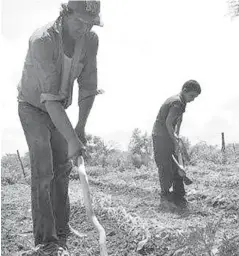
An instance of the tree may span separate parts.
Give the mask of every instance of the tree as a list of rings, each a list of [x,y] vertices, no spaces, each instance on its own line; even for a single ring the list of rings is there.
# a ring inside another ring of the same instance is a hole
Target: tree
[[[142,131],[138,128],[137,128],[133,130],[132,134],[128,148],[129,151],[132,155],[132,160],[134,164],[138,169],[142,164],[147,165],[152,158],[152,151],[153,153],[152,146],[152,141],[151,137],[147,134],[147,132],[142,133]]]
[[[239,0],[227,0],[229,7],[229,13],[231,17],[238,17],[239,15]]]
[[[107,159],[109,156],[111,154],[117,151],[117,148],[118,146],[114,141],[106,142],[101,138],[97,136],[94,136],[90,134],[87,134],[86,137],[88,143],[87,144],[87,149],[91,157],[91,158],[88,162],[89,164],[94,165],[100,165],[104,168],[107,164]]]
[[[138,128],[137,128],[133,130],[132,134],[128,148],[131,153],[141,155],[146,154],[150,156],[152,153],[152,141],[150,136],[148,136],[147,132],[146,132],[142,134],[141,130]]]

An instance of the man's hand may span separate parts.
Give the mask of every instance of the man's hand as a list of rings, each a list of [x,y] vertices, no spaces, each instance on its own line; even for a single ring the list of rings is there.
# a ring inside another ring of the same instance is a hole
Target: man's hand
[[[82,148],[81,155],[74,156],[72,159],[73,163],[74,166],[78,166],[78,160],[79,156],[82,156],[84,160],[86,160],[90,158],[90,156],[86,149],[84,148],[83,150]]]
[[[98,89],[97,91],[97,95],[102,94],[104,94],[106,92],[102,89]]]
[[[77,157],[84,154],[85,148],[85,147],[81,141],[77,138],[73,137],[68,143],[68,157],[71,158]]]
[[[77,166],[78,161],[78,157],[81,156],[86,160],[89,159],[89,154],[86,149],[82,142],[78,139],[77,140],[73,140],[68,143],[68,156],[71,160],[72,159],[74,165]]]

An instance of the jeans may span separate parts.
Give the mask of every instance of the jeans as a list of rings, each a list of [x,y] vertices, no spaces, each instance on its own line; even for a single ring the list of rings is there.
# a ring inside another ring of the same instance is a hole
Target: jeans
[[[68,147],[67,142],[53,124],[49,115],[45,112],[25,102],[19,102],[18,107],[18,111],[21,122],[29,149],[31,168],[31,202],[32,210],[33,230],[35,245],[55,242],[66,241],[67,235],[69,232],[68,221],[69,223],[70,208],[68,192],[69,180],[69,175],[72,168],[72,163],[67,159]]]
[[[174,162],[172,158],[172,154],[174,153],[174,147],[171,139],[166,135],[156,136],[158,135],[152,135],[153,141],[154,157],[158,170],[160,185],[162,194],[166,194],[168,193],[171,186],[173,186],[173,190],[174,194],[180,197],[182,197],[185,195],[185,191],[183,182],[183,178],[178,174],[177,170],[177,166]]]

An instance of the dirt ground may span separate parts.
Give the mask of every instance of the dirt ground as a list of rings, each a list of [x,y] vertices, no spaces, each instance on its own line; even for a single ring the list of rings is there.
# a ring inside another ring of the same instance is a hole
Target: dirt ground
[[[189,167],[188,176],[193,180],[193,184],[186,187],[188,204],[188,208],[180,208],[160,202],[160,192],[157,171],[153,168],[145,168],[123,171],[108,168],[104,170],[95,168],[87,170],[88,174],[92,198],[96,214],[100,222],[105,228],[107,236],[107,246],[109,255],[121,256],[150,255],[185,255],[175,252],[175,246],[179,246],[190,233],[209,235],[211,229],[205,231],[205,227],[211,223],[216,223],[221,217],[222,219],[216,231],[215,248],[219,245],[224,233],[228,238],[239,234],[239,165],[219,166],[207,168],[205,166]],[[1,255],[5,256],[18,255],[22,252],[30,249],[33,245],[30,203],[30,187],[27,183],[2,186],[1,220],[2,224]],[[81,239],[72,234],[68,243],[71,255],[80,256],[99,255],[98,234],[92,225],[88,222],[83,203],[81,189],[79,180],[71,180],[69,190],[71,202],[71,226],[84,235]],[[207,255],[199,251],[196,255]],[[194,236],[194,240],[200,239]]]

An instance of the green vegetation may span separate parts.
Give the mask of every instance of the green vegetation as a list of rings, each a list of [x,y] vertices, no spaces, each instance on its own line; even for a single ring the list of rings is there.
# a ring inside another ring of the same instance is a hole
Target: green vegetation
[[[239,255],[239,155],[239,144],[226,145],[225,153],[221,152],[220,148],[202,143],[191,145],[185,137],[184,139],[190,158],[187,164],[187,173],[194,183],[186,188],[189,205],[186,209],[178,208],[170,204],[161,204],[159,195],[160,191],[157,170],[153,160],[151,137],[147,133],[143,133],[138,129],[134,129],[128,151],[122,152],[115,143],[106,143],[99,137],[88,135],[89,149],[91,156],[86,165],[95,212],[107,234],[107,243],[109,255],[122,256],[146,255],[203,256],[234,256]],[[29,157],[27,153],[22,159],[26,174],[25,180],[16,154],[8,154],[2,158],[2,255],[17,255],[17,252],[28,250],[33,245],[31,229],[30,190],[29,184],[30,179]],[[86,235],[80,239],[71,234],[69,240],[69,248],[73,255],[99,255],[98,236],[92,225],[88,222],[83,202],[78,174],[72,172],[69,192],[71,200],[71,225],[80,232]]]

